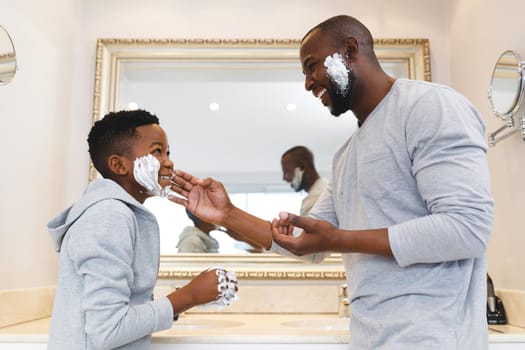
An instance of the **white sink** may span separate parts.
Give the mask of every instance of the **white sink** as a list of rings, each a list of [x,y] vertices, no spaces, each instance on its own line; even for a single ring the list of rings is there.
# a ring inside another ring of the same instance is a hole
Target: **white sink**
[[[186,330],[199,329],[215,329],[236,327],[244,325],[244,323],[239,321],[226,320],[216,319],[205,319],[183,318],[179,318],[179,320],[173,323],[173,329],[182,329]]]
[[[294,320],[282,322],[281,325],[284,326],[298,328],[320,330],[349,330],[349,319],[345,318],[330,318],[328,319],[312,319]]]

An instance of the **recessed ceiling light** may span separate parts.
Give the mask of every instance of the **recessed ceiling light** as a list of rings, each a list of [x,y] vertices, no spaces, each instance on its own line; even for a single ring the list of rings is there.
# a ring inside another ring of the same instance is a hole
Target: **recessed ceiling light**
[[[130,102],[129,104],[128,102],[128,110],[137,110],[138,108],[138,104],[134,102]]]
[[[286,110],[288,111],[292,111],[296,110],[297,107],[296,104],[290,103],[286,105]]]
[[[209,108],[211,111],[215,111],[219,110],[220,106],[218,103],[213,102],[209,104]]]

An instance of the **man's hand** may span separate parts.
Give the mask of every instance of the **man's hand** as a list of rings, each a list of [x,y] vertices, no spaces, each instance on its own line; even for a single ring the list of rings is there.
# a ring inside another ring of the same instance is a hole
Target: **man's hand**
[[[299,256],[314,253],[326,251],[338,251],[333,239],[338,233],[336,228],[328,222],[281,212],[278,219],[274,219],[271,224],[273,240],[282,247]],[[299,228],[303,230],[299,236],[293,236],[294,228]]]
[[[200,179],[188,173],[181,170],[176,170],[174,179],[172,177],[172,190],[181,196],[169,196],[168,199],[187,208],[191,212],[202,220],[218,225],[222,225],[229,211],[233,206],[227,193],[222,183],[210,178]]]

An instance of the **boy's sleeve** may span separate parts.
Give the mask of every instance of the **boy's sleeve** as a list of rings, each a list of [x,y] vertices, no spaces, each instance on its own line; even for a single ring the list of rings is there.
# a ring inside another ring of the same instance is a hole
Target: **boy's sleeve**
[[[171,304],[166,297],[153,301],[153,295],[149,302],[132,306],[130,286],[136,277],[132,267],[134,256],[133,247],[137,229],[129,208],[117,201],[103,201],[96,204],[97,210],[88,209],[75,225],[82,230],[77,229],[72,232],[68,252],[75,265],[77,273],[83,276],[84,284],[83,294],[79,300],[85,313],[85,330],[91,343],[98,349],[115,348],[149,335],[154,332],[171,327],[173,320],[173,312]],[[144,285],[145,290],[153,287]]]

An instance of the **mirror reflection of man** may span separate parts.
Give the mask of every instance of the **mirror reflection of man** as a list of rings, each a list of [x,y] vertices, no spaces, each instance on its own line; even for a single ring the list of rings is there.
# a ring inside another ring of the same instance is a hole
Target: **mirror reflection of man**
[[[281,164],[283,175],[283,180],[287,182],[297,192],[304,190],[308,194],[302,201],[300,211],[300,216],[306,216],[317,200],[327,185],[327,180],[321,177],[315,167],[313,154],[306,146],[296,146],[287,150],[281,157]]]

